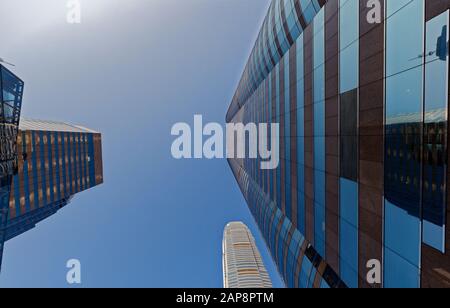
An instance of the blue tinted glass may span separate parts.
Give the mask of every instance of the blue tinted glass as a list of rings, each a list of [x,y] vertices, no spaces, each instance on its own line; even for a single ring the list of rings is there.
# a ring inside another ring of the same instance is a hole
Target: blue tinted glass
[[[418,268],[399,256],[399,255],[389,249],[385,249],[384,274],[384,287],[389,288],[420,288],[420,272]]]
[[[314,242],[317,252],[323,257],[325,257],[325,212],[324,208],[325,202],[325,139],[325,78],[324,63],[325,59],[324,50],[324,44],[325,40],[324,33],[324,8],[317,15],[314,21],[314,31],[315,33],[313,42],[314,58],[313,56],[314,70],[313,76],[314,84],[313,96],[314,94],[314,194],[315,198],[314,217],[315,240]]]
[[[386,75],[389,76],[405,71],[414,67],[422,65],[423,61],[423,22],[424,18],[423,5],[423,0],[413,0],[387,19],[386,26]],[[402,1],[394,0],[389,0],[387,7],[387,16],[391,15],[393,11],[398,9],[398,4],[393,3]]]
[[[297,46],[297,93],[300,95],[297,95],[297,165],[297,188],[298,192],[297,203],[297,214],[298,228],[301,233],[305,235],[305,200],[304,189],[305,185],[304,174],[304,95],[301,94],[304,93],[304,72],[303,65],[304,61],[303,44],[303,34],[301,34],[296,42]]]
[[[344,93],[350,91],[358,86],[359,75],[358,70],[359,70],[358,49],[359,44],[355,43],[345,49],[340,52],[340,93]]]
[[[426,26],[425,104],[424,145],[423,190],[423,242],[445,253],[445,224],[446,202],[445,176],[447,171],[446,159],[447,155],[445,136],[447,131],[448,77],[448,11],[426,23]]]
[[[340,0],[340,19],[339,17],[340,25],[340,49],[343,50],[359,38],[359,25],[358,27],[359,19],[359,0]]]
[[[322,279],[321,282],[320,288],[324,288],[325,289],[330,288],[330,287],[326,281]]]
[[[389,0],[387,4],[386,41],[386,131],[385,174],[385,223],[384,227],[385,247],[385,286],[406,286],[417,285],[420,260],[421,232],[421,196],[420,192],[421,170],[421,124],[423,116],[423,37],[424,33],[423,26],[424,14],[422,0],[413,0],[409,2]]]
[[[341,206],[340,209],[340,214],[341,218],[346,220],[346,221],[354,226],[358,226],[358,185],[357,183],[341,177],[340,182],[340,201]]]
[[[386,200],[385,203],[385,246],[418,267],[420,262],[421,224],[419,219],[415,215],[411,215],[405,210],[397,206]]]
[[[309,259],[305,256],[303,258],[301,272],[300,270],[299,283],[299,287],[302,288],[307,288],[308,286],[309,278],[312,267],[313,267],[312,264]]]
[[[316,13],[316,11],[313,4],[309,1],[305,1],[305,2],[309,2],[308,6],[303,10],[303,14],[306,22],[308,24],[312,21]]]
[[[340,239],[339,243],[341,276],[343,281],[350,287],[354,288],[358,287],[358,207],[358,184],[345,178],[340,178]]]
[[[359,0],[340,0],[340,34],[339,38],[340,42],[340,93],[345,93],[357,87],[359,78],[358,70],[359,68],[358,52],[359,24]]]
[[[308,288],[312,288],[314,284],[315,277],[317,272],[317,269],[314,267],[312,267],[310,275],[308,284]]]

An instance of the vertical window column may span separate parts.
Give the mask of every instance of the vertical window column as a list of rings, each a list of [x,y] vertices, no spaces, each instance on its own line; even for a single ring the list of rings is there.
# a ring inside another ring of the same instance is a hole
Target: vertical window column
[[[386,0],[386,44],[385,49],[386,69],[385,88],[386,93],[385,114],[385,165],[384,252],[384,287],[420,287],[420,244],[422,240],[421,207],[421,173],[422,165],[421,152],[423,109],[423,93],[424,15],[424,0]]]
[[[340,271],[342,279],[348,286],[354,288],[358,287],[358,168],[358,99],[359,71],[359,0],[339,0],[339,19],[339,62],[340,122],[340,221],[339,241],[340,261]]]
[[[325,259],[325,52],[324,9],[321,9],[314,19],[313,58],[313,88],[314,140],[314,230],[315,248],[320,255]]]
[[[296,66],[297,73],[296,86],[298,95],[296,104],[297,132],[296,131],[297,141],[297,228],[304,237],[307,228],[305,227],[306,221],[305,198],[305,145],[305,125],[304,110],[305,112],[304,101],[305,96],[304,87],[304,49],[303,34],[301,34],[297,41],[296,59],[297,67]]]

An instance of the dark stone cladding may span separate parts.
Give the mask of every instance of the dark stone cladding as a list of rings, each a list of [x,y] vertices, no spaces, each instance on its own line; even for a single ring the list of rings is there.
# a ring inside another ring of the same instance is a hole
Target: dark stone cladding
[[[338,29],[339,25],[338,14],[338,8],[339,4],[338,0],[328,1],[325,7],[325,118],[325,129],[326,181],[325,186],[326,196],[326,251],[327,261],[334,271],[339,273],[339,154],[338,133],[339,129],[338,94],[339,90],[338,77],[339,64],[338,51],[339,44]]]
[[[383,84],[384,72],[384,23],[378,24],[368,24],[365,18],[368,13],[367,0],[360,1],[359,65],[360,69],[359,106],[359,151],[358,181],[359,197],[359,207],[358,211],[359,219],[358,247],[359,253],[359,287],[378,287],[382,285],[369,285],[366,280],[367,270],[367,262],[372,259],[383,260],[382,238],[383,230],[383,186],[384,146],[378,146],[384,144],[384,88]],[[380,1],[382,8],[380,12],[384,13],[384,0]]]

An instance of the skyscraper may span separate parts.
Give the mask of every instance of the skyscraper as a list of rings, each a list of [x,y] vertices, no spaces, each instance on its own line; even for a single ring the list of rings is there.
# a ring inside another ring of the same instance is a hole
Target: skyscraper
[[[225,288],[271,288],[272,284],[259,252],[256,246],[255,241],[250,231],[246,225],[241,222],[231,222],[225,227],[223,241],[223,279]]]
[[[1,85],[0,136],[1,140],[0,187],[0,267],[4,242],[27,231],[32,228],[39,222],[55,213],[70,202],[75,194],[103,183],[101,134],[92,130],[79,126],[57,122],[20,119],[19,125],[20,112],[24,83],[8,70],[1,66]]]
[[[1,265],[4,242],[4,230],[7,224],[9,204],[9,199],[11,188],[12,178],[17,169],[17,143],[18,129],[21,109],[24,84],[21,80],[10,71],[0,64],[0,267]]]
[[[280,164],[276,170],[261,170],[256,159],[230,159],[229,163],[287,286],[294,287],[450,287],[450,230],[446,223],[450,219],[448,149],[449,58],[448,53],[450,0],[273,0],[226,116],[227,122],[280,123]]]
[[[57,122],[21,119],[18,137],[18,171],[13,178],[9,202],[9,216],[5,233],[5,241],[10,239],[32,228],[40,221],[55,213],[70,202],[75,194],[103,183],[101,140],[101,134],[92,130],[83,127]]]

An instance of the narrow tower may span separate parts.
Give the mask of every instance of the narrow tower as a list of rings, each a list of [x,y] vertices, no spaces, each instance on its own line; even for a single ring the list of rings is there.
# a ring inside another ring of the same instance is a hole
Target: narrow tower
[[[241,222],[230,222],[225,228],[223,242],[223,264],[224,288],[271,288],[272,284],[266,269],[263,263],[259,252],[256,246],[255,241],[250,231],[246,225]]]

